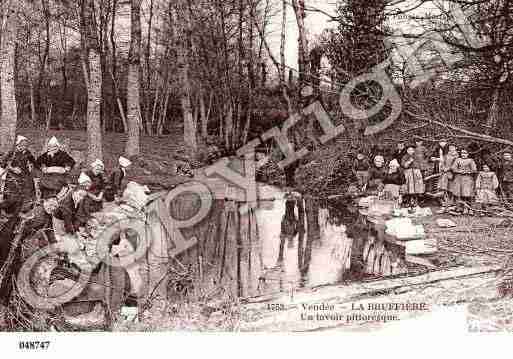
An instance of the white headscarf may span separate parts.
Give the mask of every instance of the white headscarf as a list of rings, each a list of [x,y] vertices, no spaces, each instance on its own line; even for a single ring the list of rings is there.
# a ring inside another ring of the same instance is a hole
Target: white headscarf
[[[118,162],[120,166],[125,168],[131,165],[131,161],[128,159],[122,156],[120,156]]]
[[[399,161],[398,163],[397,159],[394,159],[389,162],[389,172],[390,174],[396,172],[392,170],[396,170],[401,167],[400,166]]]
[[[78,180],[78,184],[83,185],[89,182],[90,183],[92,182],[91,178],[86,174],[82,172],[79,177]]]
[[[390,161],[389,166],[389,167],[393,167],[398,168],[400,167],[399,161],[398,163],[397,159],[394,159]]]
[[[27,141],[28,139],[26,137],[19,135],[18,135],[16,139],[16,145],[20,144],[23,141]]]
[[[48,142],[48,147],[55,146],[60,146],[60,142],[58,140],[54,135]]]
[[[90,166],[94,168],[95,167],[101,167],[103,169],[105,168],[104,163],[99,159],[97,159],[93,162],[92,162]]]
[[[377,155],[375,156],[373,161],[376,166],[376,162],[378,162],[378,161],[382,164],[380,165],[384,165],[384,157],[380,155]]]

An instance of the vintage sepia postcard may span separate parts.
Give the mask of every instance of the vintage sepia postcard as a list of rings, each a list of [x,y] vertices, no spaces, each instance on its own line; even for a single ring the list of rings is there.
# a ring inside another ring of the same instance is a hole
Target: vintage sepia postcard
[[[19,333],[19,351],[46,351],[50,345],[45,333],[227,332],[231,333],[350,332],[378,333],[389,330],[408,333],[412,324],[436,319],[449,329],[453,316],[462,314],[459,332],[465,335],[513,331],[513,104],[510,98],[513,66],[513,7],[508,0],[467,0],[146,0],[4,1],[0,2],[0,333]],[[40,340],[27,339],[22,333],[40,333]]]

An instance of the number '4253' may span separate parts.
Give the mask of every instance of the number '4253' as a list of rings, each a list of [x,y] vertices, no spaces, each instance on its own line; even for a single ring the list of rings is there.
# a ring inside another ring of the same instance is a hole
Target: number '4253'
[[[278,311],[285,310],[285,305],[283,304],[275,303],[269,304],[267,304],[267,309],[271,311]]]

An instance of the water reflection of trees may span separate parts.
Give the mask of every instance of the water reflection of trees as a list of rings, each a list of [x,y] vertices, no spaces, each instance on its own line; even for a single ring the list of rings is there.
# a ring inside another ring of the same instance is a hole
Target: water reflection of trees
[[[294,238],[298,232],[298,228],[300,225],[299,221],[295,214],[296,200],[286,200],[285,207],[285,212],[282,218],[281,224],[280,235],[280,243],[278,257],[278,263],[283,262],[284,255],[285,243],[287,240],[293,243]]]
[[[282,263],[284,259],[285,245],[288,240],[289,243],[288,248],[293,248],[294,244],[294,240],[297,236],[298,269],[301,276],[301,283],[304,284],[309,270],[312,254],[313,243],[320,240],[319,212],[320,208],[319,200],[311,198],[299,198],[297,199],[287,199],[285,205],[285,212],[282,218],[280,237],[280,243],[278,257],[278,266]]]
[[[349,281],[357,281],[367,277],[362,259],[365,245],[373,234],[370,230],[369,226],[365,223],[363,215],[359,213],[359,209],[357,204],[352,198],[344,197],[331,200],[325,202],[325,205],[328,210],[328,221],[333,224],[338,225],[344,224],[346,228],[346,236],[353,239],[352,246],[352,250],[351,269],[345,278]]]
[[[308,280],[308,275],[311,265],[313,248],[321,242],[321,225],[331,225],[340,226],[342,225],[346,227],[346,235],[351,238],[355,239],[354,245],[357,253],[359,247],[363,246],[365,240],[367,227],[361,220],[357,207],[353,199],[344,197],[328,200],[310,197],[301,198],[287,199],[285,203],[285,211],[282,217],[280,235],[280,242],[277,260],[277,267],[283,266],[286,251],[293,248],[297,245],[297,255],[298,271],[300,275],[300,286],[304,286]],[[319,223],[319,216],[321,209],[328,211],[327,223]],[[362,272],[356,268],[351,268],[351,272],[355,271]]]

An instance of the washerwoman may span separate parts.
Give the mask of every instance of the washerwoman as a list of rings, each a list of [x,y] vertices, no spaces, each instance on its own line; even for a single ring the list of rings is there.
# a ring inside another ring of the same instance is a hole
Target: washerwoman
[[[47,144],[47,151],[36,159],[36,166],[41,170],[42,174],[40,181],[40,187],[43,200],[56,195],[61,191],[63,187],[67,185],[69,180],[69,173],[75,164],[75,160],[64,151],[60,149],[60,144],[56,137],[52,137]]]
[[[380,155],[374,157],[373,164],[369,171],[369,178],[368,191],[371,193],[380,193],[383,189],[383,180],[386,174],[386,169],[384,165],[385,164],[384,157]]]
[[[451,184],[451,191],[455,198],[458,205],[458,211],[464,214],[474,214],[470,207],[471,200],[474,195],[474,175],[477,171],[476,165],[473,159],[469,158],[469,152],[463,148],[460,153],[460,157],[455,160],[451,166],[451,170],[454,174],[454,179]]]
[[[388,170],[383,180],[384,190],[383,189],[385,199],[390,200],[398,201],[400,203],[401,194],[400,193],[400,187],[405,183],[404,175],[401,170],[399,162],[395,158],[388,164]]]

